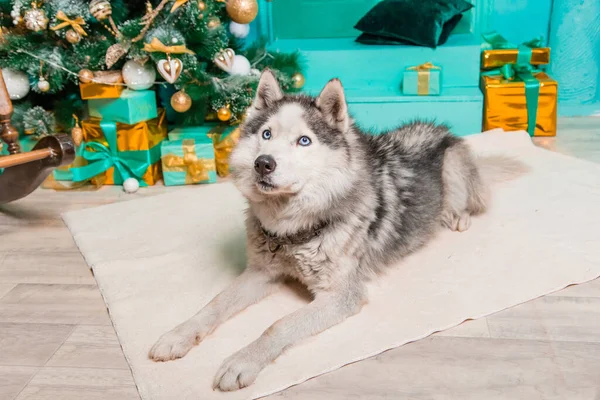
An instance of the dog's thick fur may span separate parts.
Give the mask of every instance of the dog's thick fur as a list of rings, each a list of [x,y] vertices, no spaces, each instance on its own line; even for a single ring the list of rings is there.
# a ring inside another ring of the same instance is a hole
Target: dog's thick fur
[[[414,122],[382,135],[369,135],[356,128],[349,115],[342,86],[339,80],[330,81],[317,98],[283,95],[273,74],[267,71],[262,75],[250,115],[241,128],[242,136],[230,159],[234,181],[249,203],[247,222],[247,269],[235,282],[189,320],[162,336],[150,351],[151,359],[163,361],[181,357],[228,318],[276,290],[286,278],[294,278],[306,285],[315,297],[310,304],[273,324],[261,337],[226,360],[216,374],[213,387],[223,390],[235,390],[251,384],[263,368],[296,342],[322,331],[359,312],[366,300],[365,283],[391,263],[414,251],[427,242],[442,224],[458,232],[469,228],[471,216],[484,212],[488,203],[488,182],[511,178],[524,171],[520,164],[501,158],[481,160],[475,158],[463,140],[450,134],[446,127],[428,123]],[[308,231],[324,226],[319,234],[302,243],[285,245],[272,254],[265,231],[282,238]],[[255,160],[262,155],[273,156],[277,167],[268,175],[261,175],[255,167]],[[312,142],[307,146],[301,146],[298,139],[306,135]],[[266,129],[272,135],[267,139],[262,135]]]

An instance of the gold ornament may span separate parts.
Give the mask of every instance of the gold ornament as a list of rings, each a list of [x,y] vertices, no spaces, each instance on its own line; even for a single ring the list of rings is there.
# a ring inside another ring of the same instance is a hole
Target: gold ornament
[[[83,69],[79,71],[78,76],[81,83],[87,83],[91,82],[94,78],[94,74],[91,70],[87,69]]]
[[[216,65],[221,69],[226,72],[230,73],[232,68],[235,57],[235,53],[230,47],[219,52],[214,56],[213,60]]]
[[[71,133],[72,138],[74,143],[77,147],[80,146],[83,141],[83,131],[81,127],[79,125],[79,121],[76,115],[74,113],[73,117],[75,120],[75,126],[72,128]]]
[[[150,43],[145,43],[143,50],[147,52],[163,52],[169,54],[184,54],[182,53],[190,54],[194,55],[194,52],[190,50],[184,45],[167,46],[162,43],[158,38],[154,37]]]
[[[208,22],[207,27],[210,29],[214,29],[220,26],[221,22],[219,18],[217,17],[211,17],[210,21]]]
[[[49,82],[43,77],[41,75],[39,79],[37,85],[39,90],[44,93],[49,91],[50,90],[50,86]]]
[[[56,31],[64,28],[69,26],[74,31],[81,36],[87,36],[87,34],[81,25],[85,25],[86,23],[83,17],[79,16],[74,19],[69,19],[63,11],[58,11],[56,17],[57,20],[64,21],[50,28],[51,30]]]
[[[299,89],[303,87],[305,83],[305,78],[302,73],[298,72],[297,72],[292,75],[293,88]]]
[[[188,111],[191,107],[192,101],[189,95],[182,90],[181,90],[173,94],[170,101],[171,105],[176,112],[182,113]]]
[[[99,21],[102,21],[108,18],[112,15],[112,6],[108,0],[92,0],[89,5],[89,11],[91,15]]]
[[[34,8],[25,12],[23,20],[25,21],[26,28],[32,31],[37,32],[46,29],[49,21],[44,11],[40,9],[34,7]]]
[[[105,57],[105,62],[108,68],[110,68],[121,58],[128,52],[128,49],[119,43],[115,43],[108,48]]]
[[[256,0],[227,0],[226,6],[226,10],[228,14],[234,22],[241,24],[248,24],[253,21],[256,17],[258,12],[258,5]]]
[[[198,1],[198,8],[200,11],[204,11],[206,8],[206,4],[202,1]]]
[[[161,76],[169,83],[174,83],[179,77],[183,68],[183,64],[180,59],[176,58],[171,58],[167,52],[167,59],[159,60],[157,63],[157,69]]]
[[[229,121],[231,117],[231,113],[230,106],[228,105],[225,106],[220,108],[217,112],[217,116],[219,120],[224,122]]]
[[[81,39],[81,35],[74,30],[71,29],[66,32],[65,37],[68,42],[72,44],[74,44],[78,43]]]

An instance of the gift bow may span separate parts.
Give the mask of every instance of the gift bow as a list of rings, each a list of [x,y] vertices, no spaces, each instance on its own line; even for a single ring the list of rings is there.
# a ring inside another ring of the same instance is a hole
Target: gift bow
[[[427,62],[422,64],[421,65],[409,67],[408,70],[424,71],[435,70],[441,70],[441,67],[436,66],[431,62]]]
[[[108,146],[98,142],[86,142],[82,150],[82,157],[88,161],[89,165],[76,168],[72,168],[73,178],[73,182],[85,181],[103,173],[113,166],[124,182],[128,178],[133,177],[137,179],[142,187],[148,185],[142,180],[143,176],[150,165],[147,161],[144,161],[126,156],[127,152],[120,153],[117,148],[117,130],[116,123],[112,122],[104,122],[100,121],[100,126],[108,143]],[[130,153],[136,152],[132,150]]]
[[[63,21],[63,22],[51,28],[51,30],[56,31],[69,26],[75,31],[81,35],[87,36],[87,34],[81,25],[85,25],[86,23],[84,19],[80,15],[74,19],[69,19],[66,14],[62,11],[58,11],[57,16],[56,14],[56,19]]]
[[[186,183],[197,183],[209,180],[209,172],[215,171],[215,163],[213,159],[200,158],[199,159],[195,151],[195,139],[183,139],[182,142],[183,157],[177,155],[172,153],[162,155],[163,172],[186,172]]]
[[[158,38],[154,37],[150,43],[145,43],[143,50],[147,52],[161,52],[169,54],[181,54],[185,53],[190,54],[194,54],[194,52],[188,49],[185,45],[167,46],[162,43]]]

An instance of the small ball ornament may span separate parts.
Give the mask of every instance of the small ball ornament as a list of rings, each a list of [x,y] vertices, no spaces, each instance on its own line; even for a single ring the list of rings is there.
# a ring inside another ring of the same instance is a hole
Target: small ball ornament
[[[72,29],[70,29],[66,32],[65,37],[66,39],[69,43],[74,44],[79,43],[79,42],[81,39],[81,35],[77,32]]]
[[[92,0],[89,5],[89,11],[91,15],[95,18],[100,21],[106,19],[112,15],[112,8],[110,2],[107,0]]]
[[[29,93],[30,87],[29,79],[27,75],[23,72],[15,69],[5,68],[2,72],[9,96],[11,100],[19,100],[25,97]]]
[[[234,60],[233,58],[233,63],[229,72],[232,75],[249,75],[251,71],[251,67],[250,63],[247,58],[241,55],[235,55]]]
[[[299,89],[303,87],[305,83],[305,78],[302,73],[298,72],[297,72],[292,75],[293,88]]]
[[[229,26],[229,30],[230,32],[234,37],[242,39],[248,36],[250,29],[250,28],[249,24],[240,24],[232,21]]]
[[[81,83],[87,83],[91,82],[94,78],[94,75],[92,71],[88,69],[81,69],[78,74],[79,79]]]
[[[182,113],[187,111],[191,108],[192,102],[191,98],[188,94],[183,91],[179,91],[174,93],[170,101],[171,105],[176,112]]]
[[[152,63],[148,62],[143,65],[135,60],[128,60],[125,64],[122,70],[123,79],[129,89],[136,90],[144,90],[149,88],[153,85],[156,78],[156,71]]]
[[[48,92],[50,89],[50,85],[48,81],[43,77],[40,77],[38,81],[37,86],[41,93],[42,92]]]
[[[200,11],[204,11],[206,8],[206,4],[202,1],[198,1],[198,8]]]
[[[23,20],[25,21],[26,28],[32,31],[37,32],[42,31],[40,30],[45,30],[47,26],[49,21],[44,11],[45,10],[34,8],[25,12]]]
[[[221,22],[219,18],[217,17],[212,17],[208,23],[207,22],[207,27],[210,29],[214,29],[220,26],[221,24]]]
[[[123,188],[126,193],[134,193],[138,191],[139,187],[139,182],[137,179],[133,178],[127,178],[123,183]]]
[[[234,22],[241,24],[248,24],[253,21],[256,17],[258,12],[258,5],[256,0],[227,0],[226,6],[226,10],[228,14]]]
[[[217,115],[218,119],[221,121],[225,122],[230,120],[231,116],[231,111],[229,105],[222,107],[218,110]]]

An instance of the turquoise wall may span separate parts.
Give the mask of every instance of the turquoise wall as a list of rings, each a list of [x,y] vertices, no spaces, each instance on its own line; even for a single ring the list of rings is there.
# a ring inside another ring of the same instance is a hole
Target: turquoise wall
[[[552,0],[490,0],[491,4],[488,19],[488,30],[496,30],[502,33],[509,41],[519,43],[541,35],[547,42],[552,5]]]

